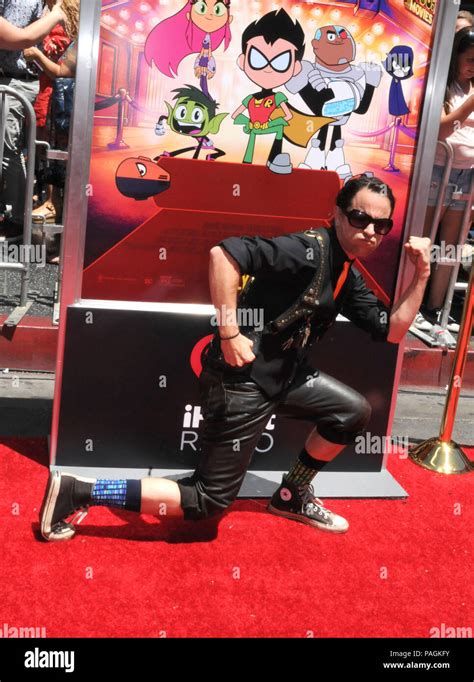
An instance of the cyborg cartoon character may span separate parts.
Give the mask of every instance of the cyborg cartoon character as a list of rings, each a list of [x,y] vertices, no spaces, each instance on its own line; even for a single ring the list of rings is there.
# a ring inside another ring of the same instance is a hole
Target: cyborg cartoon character
[[[315,62],[303,61],[301,72],[290,80],[285,87],[290,93],[299,95],[314,115],[333,117],[334,121],[322,127],[311,139],[310,147],[304,162],[298,167],[310,169],[324,169],[336,171],[344,182],[352,176],[351,169],[344,156],[344,140],[342,136],[342,128],[348,121],[352,113],[364,114],[368,110],[376,87],[380,84],[383,69],[380,65],[367,62],[353,64],[356,54],[356,44],[353,37],[346,28],[336,25],[329,25],[318,29],[312,42],[315,58]],[[328,150],[327,146],[329,129],[333,130]]]

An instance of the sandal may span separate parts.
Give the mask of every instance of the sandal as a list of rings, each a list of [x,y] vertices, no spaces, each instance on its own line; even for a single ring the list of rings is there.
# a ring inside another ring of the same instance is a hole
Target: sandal
[[[56,210],[53,204],[47,202],[43,204],[43,205],[32,211],[32,223],[54,223],[56,219]]]

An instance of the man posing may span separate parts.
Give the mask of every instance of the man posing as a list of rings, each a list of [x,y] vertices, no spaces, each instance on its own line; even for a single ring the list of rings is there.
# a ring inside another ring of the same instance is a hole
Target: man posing
[[[312,493],[311,480],[366,428],[372,410],[366,399],[353,389],[307,364],[308,350],[341,313],[377,340],[398,343],[403,339],[420,306],[429,273],[430,240],[411,236],[404,248],[416,266],[412,282],[391,310],[384,306],[367,287],[352,261],[373,254],[391,228],[395,200],[389,187],[377,179],[365,175],[349,180],[337,195],[334,226],[269,239],[257,237],[228,237],[210,251],[210,286],[220,325],[205,357],[200,378],[201,404],[203,418],[202,447],[198,467],[192,476],[175,482],[164,478],[146,478],[142,480],[86,480],[52,471],[41,510],[41,531],[46,540],[67,540],[75,534],[73,522],[66,522],[76,511],[83,515],[91,505],[105,505],[154,515],[166,508],[167,515],[198,520],[224,511],[236,498],[255,449],[272,413],[313,421],[315,425],[295,463],[270,501],[269,511],[332,532],[346,532],[348,521],[328,510]],[[239,304],[249,310],[264,311],[264,328],[238,328]],[[238,302],[238,290],[243,273],[253,278]]]

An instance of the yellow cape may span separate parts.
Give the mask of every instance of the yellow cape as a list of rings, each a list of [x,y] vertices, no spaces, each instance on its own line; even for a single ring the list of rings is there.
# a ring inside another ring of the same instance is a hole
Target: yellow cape
[[[283,132],[284,138],[293,144],[301,147],[306,148],[311,138],[324,126],[337,120],[331,117],[315,116],[311,114],[306,114],[296,109],[291,105],[287,103],[287,105],[293,115],[292,119],[288,122],[288,126],[284,127]],[[271,119],[285,116],[280,107],[273,112]]]

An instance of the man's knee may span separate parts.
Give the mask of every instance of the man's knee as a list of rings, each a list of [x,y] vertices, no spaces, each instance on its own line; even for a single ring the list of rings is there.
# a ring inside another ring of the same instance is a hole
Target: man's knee
[[[354,433],[356,435],[365,430],[371,418],[372,409],[370,404],[365,397],[359,394],[357,397],[355,396],[348,405],[348,409],[344,419],[347,430]]]
[[[353,392],[351,396],[337,412],[321,424],[318,424],[318,430],[321,435],[330,442],[337,443],[342,445],[349,444],[355,441],[356,437],[365,431],[370,420],[372,409],[370,403],[360,394]]]

